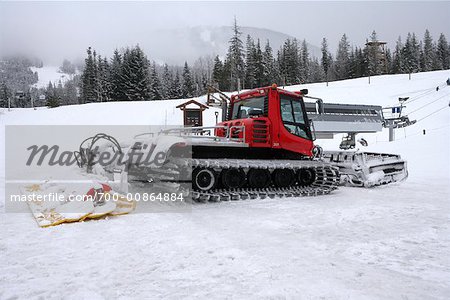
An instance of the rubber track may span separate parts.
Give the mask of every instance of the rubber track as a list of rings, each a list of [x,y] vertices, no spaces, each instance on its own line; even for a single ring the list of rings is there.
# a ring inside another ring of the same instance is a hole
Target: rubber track
[[[197,167],[219,169],[238,168],[247,169],[251,168],[266,169],[290,169],[297,171],[301,169],[312,168],[316,174],[316,179],[314,183],[307,187],[295,186],[284,188],[269,187],[264,189],[244,188],[230,190],[218,189],[206,192],[196,191],[192,191],[192,199],[198,201],[204,202],[209,201],[219,201],[240,200],[260,198],[290,197],[313,196],[328,194],[339,187],[340,179],[338,168],[326,163],[318,161],[288,160],[276,160],[272,161],[262,160],[212,159],[193,159],[189,160],[185,160],[184,164],[193,168]]]

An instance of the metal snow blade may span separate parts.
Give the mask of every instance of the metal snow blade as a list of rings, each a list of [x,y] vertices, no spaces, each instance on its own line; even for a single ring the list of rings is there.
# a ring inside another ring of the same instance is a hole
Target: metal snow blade
[[[341,175],[341,184],[360,187],[370,187],[402,181],[408,177],[407,164],[405,160],[401,159],[400,155],[380,153],[360,152],[328,151],[324,151],[323,160],[339,168]]]

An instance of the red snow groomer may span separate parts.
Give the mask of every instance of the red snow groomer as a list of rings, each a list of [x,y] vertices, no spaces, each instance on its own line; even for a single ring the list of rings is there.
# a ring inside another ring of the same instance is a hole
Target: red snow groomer
[[[213,101],[222,106],[222,122],[210,127],[197,127],[175,128],[161,131],[158,135],[148,134],[138,135],[128,149],[122,149],[130,158],[126,167],[121,171],[124,178],[155,183],[162,182],[186,182],[186,178],[192,182],[193,199],[218,201],[222,200],[263,197],[288,196],[305,196],[327,194],[337,188],[342,180],[354,185],[370,186],[395,181],[406,178],[406,163],[398,156],[388,155],[380,156],[384,163],[379,162],[371,156],[370,166],[360,159],[364,152],[347,152],[344,161],[323,154],[319,147],[314,146],[315,132],[303,99],[308,90],[292,92],[279,88],[275,85],[254,89],[229,97],[217,90],[221,99],[217,102],[208,93],[208,104],[215,105]],[[144,166],[132,160],[130,153],[136,158],[136,152],[144,157],[151,157],[155,149],[167,153],[163,164],[156,166]],[[83,161],[92,161],[87,156]]]
[[[231,193],[236,197],[255,194],[260,196],[265,194],[294,195],[308,195],[327,194],[337,187],[340,179],[338,168],[314,158],[319,154],[316,150],[313,141],[314,134],[306,113],[303,97],[308,91],[291,92],[278,88],[275,84],[268,87],[258,88],[232,96],[229,100],[223,102],[223,121],[212,127],[186,128],[181,131],[188,133],[196,132],[196,137],[190,139],[189,144],[192,148],[192,187],[199,197],[227,197]]]
[[[340,183],[345,183],[349,185],[369,187],[404,180],[407,176],[406,162],[397,155],[349,151],[343,152],[322,152],[321,148],[314,145],[315,135],[314,125],[310,119],[316,117],[320,124],[336,124],[340,121],[350,127],[352,139],[359,132],[380,132],[383,119],[381,107],[366,105],[345,105],[323,103],[321,99],[307,96],[308,90],[304,89],[297,92],[292,92],[279,88],[274,83],[272,86],[254,89],[229,97],[217,90],[221,98],[212,98],[209,92],[207,101],[218,99],[222,106],[223,120],[214,127],[214,134],[205,138],[191,139],[193,164],[192,180],[194,190],[205,193],[218,189],[226,190],[270,189],[306,194],[319,194],[328,193]],[[304,97],[320,100],[318,104],[320,117],[316,114],[310,112],[312,103],[304,103]],[[200,129],[207,133],[211,128]],[[333,128],[334,133],[340,132],[338,128]]]

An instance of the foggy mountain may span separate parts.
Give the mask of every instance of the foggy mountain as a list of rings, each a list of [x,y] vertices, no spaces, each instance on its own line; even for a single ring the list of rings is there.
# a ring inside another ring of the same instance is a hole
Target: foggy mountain
[[[165,62],[178,65],[183,64],[185,60],[191,63],[201,56],[208,55],[218,55],[223,58],[227,51],[229,45],[228,42],[233,33],[231,26],[223,26],[219,27],[211,26],[200,26],[196,27],[175,29],[163,29],[155,31],[151,33],[152,38],[144,39],[138,44],[144,49],[151,59],[160,62]],[[254,40],[260,39],[261,47],[263,49],[268,39],[275,55],[277,50],[282,46],[286,39],[293,39],[294,37],[283,33],[266,29],[251,27],[241,27],[241,39],[245,45],[247,35],[252,36]],[[319,57],[320,49],[316,46],[308,44],[311,55]],[[296,37],[301,44],[302,37]]]

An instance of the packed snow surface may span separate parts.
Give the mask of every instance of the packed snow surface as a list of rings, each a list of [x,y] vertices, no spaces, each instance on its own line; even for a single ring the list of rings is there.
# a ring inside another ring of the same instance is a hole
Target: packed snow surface
[[[367,78],[325,83],[303,85],[312,95],[323,98],[325,102],[371,104],[390,106],[398,104],[398,97],[410,97],[405,110],[417,124],[396,131],[396,142],[388,142],[387,132],[363,135],[370,145],[362,150],[401,154],[408,161],[409,177],[405,182],[369,189],[343,187],[329,195],[316,197],[252,200],[202,204],[195,204],[190,212],[132,214],[104,220],[67,224],[45,229],[38,228],[30,213],[14,214],[7,212],[1,215],[0,298],[100,299],[119,298],[135,299],[148,298],[242,298],[359,299],[447,299],[450,294],[450,188],[450,144],[450,87],[445,85],[450,71],[439,71],[411,75],[389,75],[372,77],[370,86]],[[107,124],[141,125],[182,124],[182,113],[174,107],[184,100],[167,101],[102,103],[47,109],[20,109],[0,112],[1,137],[4,141],[4,125],[51,124],[57,125],[76,124],[98,125]],[[341,139],[338,135],[334,140],[316,141],[327,149],[335,151]],[[211,125],[215,123],[214,107],[205,111],[205,124]],[[68,144],[77,146],[81,137],[68,137]],[[6,176],[1,173],[3,190]],[[0,162],[5,163],[3,148]],[[298,91],[300,86],[286,88]]]

